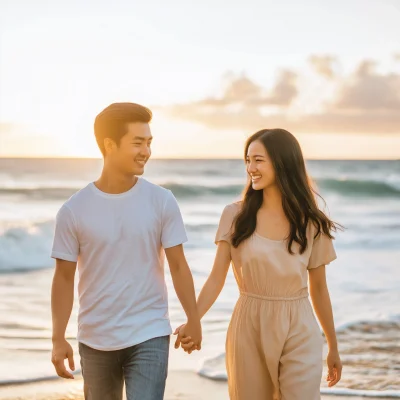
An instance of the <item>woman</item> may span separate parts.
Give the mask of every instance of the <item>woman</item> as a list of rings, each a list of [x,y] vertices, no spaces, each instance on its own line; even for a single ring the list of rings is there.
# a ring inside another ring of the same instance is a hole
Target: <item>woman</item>
[[[293,135],[282,129],[265,129],[256,133],[248,139],[245,148],[245,157],[249,179],[242,201],[226,206],[222,214],[215,241],[218,246],[213,269],[198,298],[198,310],[202,318],[221,293],[231,261],[240,293],[228,330],[226,345],[226,360],[230,398],[236,400],[320,400],[323,339],[308,298],[307,280],[309,279],[311,300],[326,337],[329,348],[327,360],[329,386],[333,386],[340,380],[342,367],[338,351],[331,305],[325,277],[325,266],[336,258],[331,233],[338,227],[318,207],[313,190],[308,180],[301,148]],[[190,337],[185,337],[185,325],[179,329],[176,347],[182,346],[188,352],[194,350]]]

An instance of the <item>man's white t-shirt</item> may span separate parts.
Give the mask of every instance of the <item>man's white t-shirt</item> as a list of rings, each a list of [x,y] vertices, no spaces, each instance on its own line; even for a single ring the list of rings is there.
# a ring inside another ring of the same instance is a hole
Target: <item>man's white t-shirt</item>
[[[168,312],[168,301],[164,273],[164,249],[178,245],[188,241],[181,214],[176,199],[170,191],[149,182],[141,177],[129,191],[119,194],[108,194],[100,191],[93,182],[75,194],[62,206],[57,215],[54,240],[51,257],[78,263],[79,280],[78,287],[79,300],[78,333],[78,340],[95,349],[107,351],[123,349],[156,337],[168,335],[172,333]]]

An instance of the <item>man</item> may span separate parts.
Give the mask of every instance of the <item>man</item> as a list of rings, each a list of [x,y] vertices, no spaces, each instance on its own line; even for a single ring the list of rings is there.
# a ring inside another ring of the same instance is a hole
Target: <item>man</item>
[[[96,139],[104,158],[104,164],[100,178],[75,194],[62,206],[57,215],[52,257],[57,260],[52,289],[53,348],[52,361],[59,376],[73,380],[73,376],[65,367],[64,360],[68,358],[70,370],[74,370],[73,350],[65,338],[66,327],[72,310],[75,272],[77,264],[80,278],[78,287],[79,297],[78,338],[84,384],[85,400],[121,400],[125,382],[128,400],[162,400],[165,388],[171,328],[168,313],[167,294],[164,276],[164,252],[167,257],[175,290],[189,320],[183,336],[191,337],[191,342],[200,350],[202,337],[192,276],[185,258],[182,245],[187,239],[180,211],[175,198],[170,191],[151,183],[140,177],[151,154],[152,135],[149,125],[152,115],[149,109],[134,103],[113,103],[95,118],[94,128]]]

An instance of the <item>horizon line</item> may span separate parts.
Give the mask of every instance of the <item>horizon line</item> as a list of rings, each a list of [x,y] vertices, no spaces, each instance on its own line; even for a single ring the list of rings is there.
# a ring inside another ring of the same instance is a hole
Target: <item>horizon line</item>
[[[29,160],[72,160],[102,160],[101,156],[97,157],[77,156],[12,156],[1,156],[0,154],[0,159]],[[151,160],[164,160],[179,161],[177,160],[187,161],[194,160],[192,161],[223,160],[243,160],[243,158],[237,157],[151,157]],[[305,161],[400,161],[400,157],[398,158],[319,158],[309,157],[311,158],[304,157]]]

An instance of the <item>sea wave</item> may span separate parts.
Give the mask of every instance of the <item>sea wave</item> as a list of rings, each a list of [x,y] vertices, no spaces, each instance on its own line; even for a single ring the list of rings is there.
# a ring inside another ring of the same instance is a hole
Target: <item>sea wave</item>
[[[400,188],[395,182],[391,182],[368,180],[358,180],[348,179],[344,180],[332,179],[321,179],[317,181],[317,185],[323,193],[325,191],[339,194],[345,196],[355,196],[378,197],[400,197]]]
[[[328,193],[336,194],[341,196],[350,197],[362,196],[363,197],[400,197],[400,187],[396,182],[388,181],[320,178],[316,180],[316,189],[323,194]],[[165,182],[160,185],[172,191],[177,198],[184,199],[196,198],[202,196],[218,196],[235,197],[240,195],[244,188],[244,185],[232,184],[224,184],[222,179],[221,182],[208,185],[185,184],[173,182]],[[70,187],[16,187],[6,188],[4,187],[0,189],[0,195],[17,196],[33,200],[66,200],[81,188]]]
[[[54,262],[50,257],[51,250],[54,233],[54,218],[43,222],[22,223],[17,225],[0,227],[0,273],[19,272],[54,267]],[[398,224],[377,223],[368,226],[362,224],[350,225],[346,236],[341,237],[337,244],[342,249],[383,249],[392,250],[397,248],[399,239],[398,230]],[[203,221],[187,221],[185,225],[190,241],[185,245],[187,250],[214,248],[213,238],[218,225],[219,215],[204,215]],[[375,233],[379,233],[378,238]]]
[[[66,187],[16,187],[6,188],[2,187],[4,188],[0,188],[0,195],[15,196],[22,197],[31,200],[65,200],[82,188]]]
[[[0,272],[19,271],[33,270],[38,269],[51,267],[54,263],[50,256],[50,252],[53,238],[54,228],[54,221],[43,222],[24,226],[13,226],[6,229],[0,233]]]

